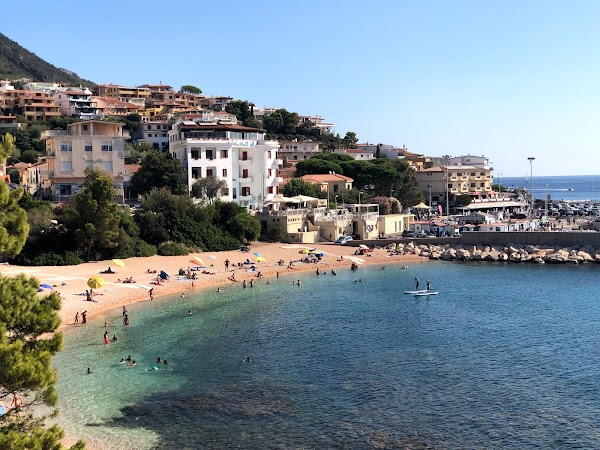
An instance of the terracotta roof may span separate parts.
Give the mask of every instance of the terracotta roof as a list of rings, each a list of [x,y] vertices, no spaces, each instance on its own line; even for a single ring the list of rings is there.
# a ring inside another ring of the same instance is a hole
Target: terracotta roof
[[[353,182],[353,179],[339,174],[309,174],[301,177],[304,181],[311,181],[320,183],[336,181],[346,181]]]
[[[132,174],[136,173],[141,167],[141,165],[137,164],[125,164],[124,166],[127,172],[131,173]]]

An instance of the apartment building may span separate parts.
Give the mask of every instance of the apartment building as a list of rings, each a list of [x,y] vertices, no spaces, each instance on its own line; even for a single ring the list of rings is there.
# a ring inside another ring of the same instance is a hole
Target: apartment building
[[[224,111],[226,107],[234,98],[227,96],[212,96],[210,97],[205,97],[200,100],[200,106],[206,109],[217,111]]]
[[[100,119],[102,116],[102,110],[92,98],[92,92],[87,88],[67,87],[69,88],[60,88],[53,96],[56,103],[60,108],[61,115],[72,117],[79,117],[80,119],[87,120]]]
[[[67,130],[46,130],[41,137],[46,141],[46,150],[49,175],[52,185],[53,199],[60,201],[67,201],[72,194],[76,194],[83,186],[85,179],[85,168],[92,167],[101,169],[111,175],[115,183],[116,201],[123,202],[123,191],[125,140],[129,138],[129,133],[123,130],[124,123],[90,120],[70,124]]]
[[[124,100],[129,101],[133,99],[146,99],[150,97],[151,93],[150,89],[146,87],[130,87],[112,84],[101,84],[96,86],[98,96],[103,97],[115,97]]]
[[[490,170],[473,166],[461,165],[451,165],[442,166],[438,165],[417,172],[417,179],[419,188],[428,200],[430,205],[440,204],[447,205],[451,207],[455,205],[457,197],[464,194],[468,195],[474,200],[479,200],[495,198],[496,193],[492,190],[491,185],[492,176]]]
[[[299,125],[309,122],[313,124],[315,127],[320,129],[322,133],[332,134],[336,125],[330,123],[326,123],[322,117],[318,116],[299,116]]]
[[[21,128],[22,124],[17,122],[17,117],[12,115],[7,116],[3,115],[0,115],[0,130],[7,129],[14,129]]]
[[[116,97],[108,97],[92,96],[92,100],[103,113],[103,115],[108,116],[124,117],[129,114],[136,113],[140,110],[140,106],[127,101],[124,101]]]
[[[168,133],[171,128],[167,120],[155,120],[153,121],[147,121],[140,124],[139,123],[138,130],[142,135],[143,137],[137,140],[137,144],[149,143],[158,149],[167,149],[169,142],[169,138]]]
[[[280,155],[284,161],[284,164],[294,164],[300,161],[306,160],[315,155],[322,153],[321,144],[320,142],[279,141],[280,147]]]
[[[342,200],[341,193],[344,190],[351,190],[352,188],[353,179],[336,173],[330,174],[313,174],[305,175],[301,177],[303,180],[315,185],[317,189],[328,194],[328,197],[333,200],[331,197],[333,196],[337,197],[340,196],[340,200]]]
[[[227,201],[233,201],[252,209],[261,209],[265,203],[277,194],[279,183],[282,181],[278,174],[278,169],[282,162],[278,157],[279,144],[275,141],[264,140],[264,130],[236,125],[215,122],[211,124],[180,118],[169,132],[169,150],[173,157],[181,161],[188,173],[188,182],[190,189],[194,182],[201,178],[213,176],[226,181],[227,187],[220,199]]]
[[[10,89],[4,91],[0,91],[0,105],[5,111],[9,111],[14,115],[23,115],[29,121],[45,121],[49,120],[53,117],[59,117],[61,114],[59,106],[55,102],[50,93],[39,91],[33,91]]]
[[[338,154],[342,154],[350,156],[356,160],[361,161],[365,161],[375,159],[375,157],[373,153],[367,150],[360,149],[356,148],[350,149],[337,149],[332,153]]]

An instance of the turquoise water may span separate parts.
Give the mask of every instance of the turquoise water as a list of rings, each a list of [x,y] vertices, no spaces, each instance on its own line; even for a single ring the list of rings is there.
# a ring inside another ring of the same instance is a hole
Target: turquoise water
[[[129,308],[133,324],[123,328],[119,311],[92,321],[88,326],[65,333],[65,349],[57,359],[62,424],[72,438],[85,437],[90,443],[109,449],[220,449],[224,448],[269,449],[489,448],[508,449],[543,448],[600,448],[600,345],[599,266],[563,266],[427,263],[401,270],[400,266],[361,267],[357,273],[339,270],[337,276],[300,275],[301,286],[292,286],[292,278],[271,279],[252,289],[229,285],[219,294],[214,289],[184,298],[163,299]],[[411,287],[414,275],[441,293],[426,300],[401,293]],[[102,341],[104,319],[121,339],[105,348]],[[137,368],[116,364],[129,353],[138,362]],[[167,358],[172,364],[148,372],[157,357]]]

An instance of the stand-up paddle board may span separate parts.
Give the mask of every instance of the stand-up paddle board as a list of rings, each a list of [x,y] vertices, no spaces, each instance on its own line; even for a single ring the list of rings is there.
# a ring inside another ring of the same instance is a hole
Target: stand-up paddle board
[[[424,290],[413,290],[411,291],[404,291],[405,294],[412,294],[414,295],[422,293],[426,293],[428,291]]]
[[[436,295],[440,292],[430,292],[424,291],[426,292],[419,292],[412,295],[416,296],[427,296]]]

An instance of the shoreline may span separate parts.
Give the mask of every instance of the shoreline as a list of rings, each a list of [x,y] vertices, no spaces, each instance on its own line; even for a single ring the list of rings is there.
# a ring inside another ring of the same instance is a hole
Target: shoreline
[[[0,266],[0,273],[5,276],[12,276],[22,273],[36,277],[40,284],[52,285],[62,298],[59,314],[61,321],[59,331],[78,326],[74,321],[75,314],[87,311],[88,320],[112,310],[144,301],[151,301],[148,292],[152,287],[155,298],[170,296],[195,290],[221,286],[245,281],[275,278],[278,272],[282,275],[314,271],[318,268],[327,270],[349,268],[353,261],[359,265],[392,264],[405,264],[428,261],[418,254],[390,255],[386,248],[376,248],[371,252],[371,256],[355,255],[357,248],[329,243],[309,244],[255,243],[249,253],[237,250],[191,254],[184,256],[156,256],[124,259],[125,267],[117,267],[111,260],[84,263],[76,266]],[[190,260],[195,257],[201,258],[206,267],[194,272],[197,276],[192,289],[191,281],[178,277],[179,268],[184,270],[195,265]],[[86,301],[87,280],[93,276],[101,276],[106,283],[95,291],[94,301]],[[325,254],[318,263],[298,262],[307,255],[298,253],[304,249],[314,249],[321,250]],[[152,284],[162,269],[171,276],[169,280],[160,286]],[[267,262],[255,262],[238,267],[238,263],[255,258],[257,252]],[[123,283],[118,280],[133,277],[136,283]],[[116,273],[99,274],[109,267]],[[225,272],[225,260],[230,260],[229,271]],[[231,281],[227,278],[234,272],[236,281]],[[289,261],[294,261],[294,268],[288,268]],[[284,265],[277,264],[279,260],[285,261]],[[148,268],[157,272],[147,273]],[[261,271],[261,278],[256,277]]]

